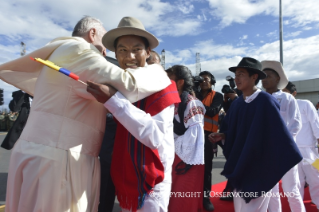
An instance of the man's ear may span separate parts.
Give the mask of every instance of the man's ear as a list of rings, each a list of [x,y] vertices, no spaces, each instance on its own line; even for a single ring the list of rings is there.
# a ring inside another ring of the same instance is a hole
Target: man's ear
[[[89,31],[89,39],[90,43],[93,43],[96,38],[95,39],[97,31],[95,28],[91,28]]]
[[[151,51],[149,46],[147,49],[146,47],[146,51],[147,57],[145,58],[149,58],[150,57],[150,53]]]
[[[256,81],[258,78],[259,77],[258,74],[254,74],[251,76],[254,81]]]
[[[295,97],[297,95],[297,91],[295,91],[291,94]]]

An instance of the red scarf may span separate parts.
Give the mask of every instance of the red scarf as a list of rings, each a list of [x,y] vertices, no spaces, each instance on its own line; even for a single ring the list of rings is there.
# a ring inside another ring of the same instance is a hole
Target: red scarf
[[[116,189],[116,193],[121,207],[130,210],[135,211],[143,206],[145,196],[153,189],[155,185],[163,181],[164,177],[164,168],[159,156],[157,148],[156,150],[151,149],[140,142],[119,123],[118,123],[114,146],[111,170],[112,179]],[[171,105],[180,102],[179,94],[176,88],[176,84],[172,80],[172,84],[166,88],[134,104],[137,107],[153,116],[161,112],[162,110]],[[173,117],[168,117],[169,119],[173,121]]]

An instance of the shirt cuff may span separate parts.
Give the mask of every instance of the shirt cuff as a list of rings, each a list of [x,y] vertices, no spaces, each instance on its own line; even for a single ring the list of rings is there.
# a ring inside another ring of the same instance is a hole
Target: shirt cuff
[[[111,112],[109,113],[114,113],[118,110],[122,108],[124,108],[125,104],[129,101],[119,92],[116,92],[111,98],[104,103],[104,107],[106,108]]]

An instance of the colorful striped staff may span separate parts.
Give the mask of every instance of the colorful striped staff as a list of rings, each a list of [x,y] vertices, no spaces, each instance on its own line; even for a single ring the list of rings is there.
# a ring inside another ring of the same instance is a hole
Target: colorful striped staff
[[[31,59],[35,61],[43,64],[61,73],[62,73],[67,76],[87,86],[88,85],[84,82],[80,80],[79,81],[79,76],[75,74],[64,68],[60,67],[56,65],[52,62],[48,60],[44,60],[40,58],[34,58],[30,57]]]

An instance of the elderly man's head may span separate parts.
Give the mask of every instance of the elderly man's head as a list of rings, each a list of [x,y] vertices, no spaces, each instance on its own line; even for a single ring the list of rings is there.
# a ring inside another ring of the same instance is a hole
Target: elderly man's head
[[[146,64],[146,60],[150,55],[150,50],[149,43],[147,39],[143,37],[134,35],[126,35],[119,37],[114,41],[115,55],[119,63],[120,67],[124,69],[129,68],[133,68],[144,67]]]
[[[88,16],[86,16],[80,20],[75,26],[73,31],[72,36],[81,37],[87,41],[87,42],[92,43],[105,57],[106,53],[106,49],[104,45],[102,43],[102,38],[106,32],[105,28],[103,26],[101,21],[95,18]]]
[[[147,61],[148,65],[155,64],[160,64],[161,60],[159,55],[158,54],[158,53],[153,50],[151,50],[149,58],[147,58],[146,63]]]

